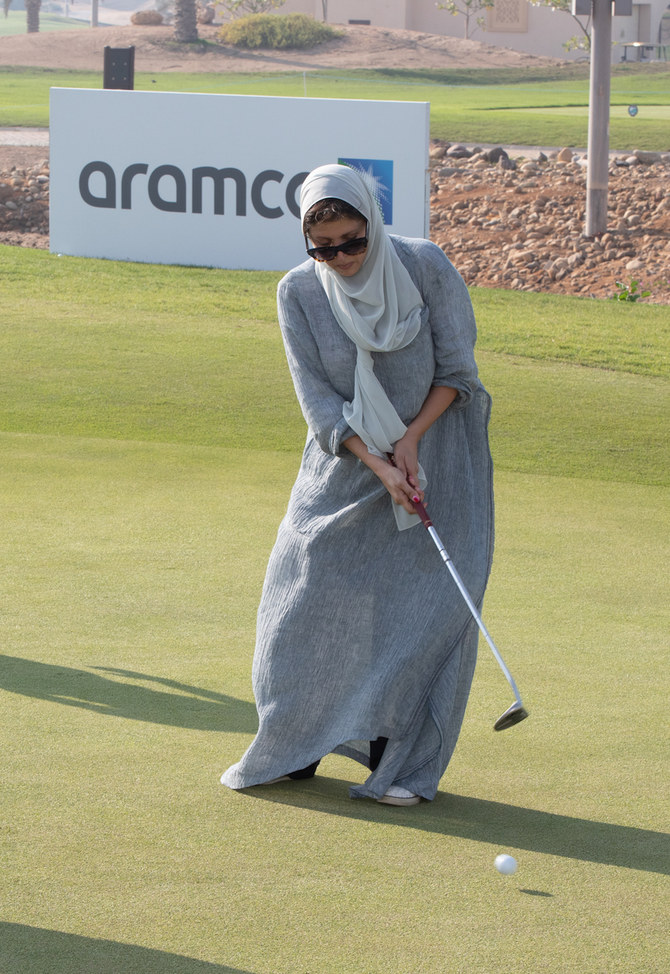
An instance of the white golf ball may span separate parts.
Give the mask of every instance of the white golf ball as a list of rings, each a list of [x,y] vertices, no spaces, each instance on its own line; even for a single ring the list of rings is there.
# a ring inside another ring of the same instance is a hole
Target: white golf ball
[[[518,865],[516,859],[510,855],[506,854],[500,854],[495,859],[494,865],[498,872],[504,875],[509,875],[514,874],[517,870]]]

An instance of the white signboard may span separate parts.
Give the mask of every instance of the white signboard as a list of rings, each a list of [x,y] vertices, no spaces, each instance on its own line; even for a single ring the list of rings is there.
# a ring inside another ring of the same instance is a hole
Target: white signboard
[[[388,231],[418,238],[428,234],[427,179],[429,127],[429,103],[244,96],[53,88],[51,92],[50,125],[50,250],[63,254],[145,262],[269,270],[287,270],[305,258],[298,208],[300,186],[309,170],[326,163],[343,162],[369,172],[376,181]]]

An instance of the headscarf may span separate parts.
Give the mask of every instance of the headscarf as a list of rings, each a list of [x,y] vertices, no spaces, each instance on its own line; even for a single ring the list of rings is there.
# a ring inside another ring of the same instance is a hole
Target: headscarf
[[[385,231],[378,202],[363,176],[351,167],[333,164],[319,167],[307,176],[302,186],[300,200],[301,223],[310,208],[322,199],[337,198],[353,206],[367,221],[368,245],[364,261],[359,271],[351,277],[343,277],[323,262],[315,262],[315,272],[326,294],[337,322],[357,347],[354,399],[344,404],[343,414],[350,427],[360,436],[370,452],[383,456],[393,451],[393,445],[407,430],[374,373],[372,351],[385,352],[403,348],[413,340],[419,331],[423,300]],[[411,526],[419,520],[394,502],[394,511],[399,530]],[[419,468],[421,486],[425,486],[425,477]]]

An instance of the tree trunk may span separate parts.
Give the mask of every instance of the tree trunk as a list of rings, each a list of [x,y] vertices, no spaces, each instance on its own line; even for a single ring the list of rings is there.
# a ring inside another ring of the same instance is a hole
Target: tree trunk
[[[176,41],[186,43],[198,40],[196,0],[176,0],[175,6],[174,37]]]
[[[28,33],[35,32],[39,32],[39,16],[41,4],[41,0],[25,0],[27,31]]]

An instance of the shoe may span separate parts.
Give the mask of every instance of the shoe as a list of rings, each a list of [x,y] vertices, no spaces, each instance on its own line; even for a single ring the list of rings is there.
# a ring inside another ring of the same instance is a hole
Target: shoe
[[[284,775],[268,781],[262,782],[263,785],[271,785],[292,780],[289,775]]]
[[[399,786],[391,786],[387,791],[383,797],[376,800],[380,803],[396,806],[409,806],[418,804],[423,800],[420,796],[413,793],[406,789]]]

